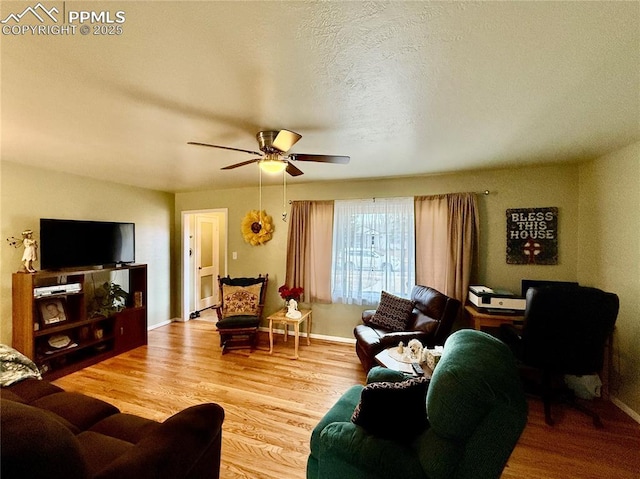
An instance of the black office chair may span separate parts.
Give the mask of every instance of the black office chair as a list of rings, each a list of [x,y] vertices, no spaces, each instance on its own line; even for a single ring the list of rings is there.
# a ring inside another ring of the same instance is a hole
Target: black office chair
[[[511,348],[523,367],[537,369],[541,374],[541,388],[547,424],[552,425],[551,408],[553,380],[568,375],[591,375],[599,372],[603,369],[605,346],[613,331],[619,308],[618,296],[595,288],[579,286],[551,286],[530,288],[526,295],[526,307],[524,321],[520,328],[510,325],[502,325],[501,330],[502,338]],[[577,402],[574,394],[565,387],[563,391],[564,397],[570,405],[592,417],[595,427],[603,427],[599,416]]]
[[[229,349],[245,348],[249,347],[252,351],[257,345],[258,330],[263,310],[266,294],[268,279],[268,274],[264,276],[232,278],[228,277],[218,277],[220,299],[221,303],[214,308],[218,316],[217,329],[220,335],[220,344],[223,354]]]

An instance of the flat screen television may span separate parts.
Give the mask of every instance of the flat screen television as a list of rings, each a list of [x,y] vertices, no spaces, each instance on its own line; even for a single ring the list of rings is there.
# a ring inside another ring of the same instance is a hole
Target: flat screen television
[[[53,219],[41,218],[40,223],[40,265],[42,270],[52,270],[131,263],[135,261],[135,223]]]

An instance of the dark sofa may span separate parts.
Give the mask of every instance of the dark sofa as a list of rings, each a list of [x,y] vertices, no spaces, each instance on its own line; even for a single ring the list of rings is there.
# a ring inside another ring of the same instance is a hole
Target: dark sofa
[[[365,310],[362,314],[362,323],[353,328],[356,341],[356,352],[364,368],[368,372],[375,364],[375,355],[387,348],[398,345],[401,340],[405,345],[412,339],[419,339],[424,346],[431,348],[443,345],[450,333],[454,322],[458,314],[461,304],[459,300],[449,297],[431,287],[415,285],[410,296],[413,303],[413,310],[408,321],[408,325],[404,331],[391,331],[372,324],[371,320],[375,314],[375,310]]]
[[[101,400],[77,393],[68,392],[45,380],[25,379],[0,389],[1,414],[1,475],[2,479],[23,478],[138,478],[218,478],[220,466],[221,434],[224,412],[221,406],[211,403],[192,406],[174,415],[161,423],[133,415],[121,413],[116,407]]]

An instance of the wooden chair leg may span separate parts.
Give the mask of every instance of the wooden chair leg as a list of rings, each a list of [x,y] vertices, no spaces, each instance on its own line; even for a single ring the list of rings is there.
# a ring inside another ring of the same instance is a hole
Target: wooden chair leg
[[[234,330],[231,332],[227,330],[223,333],[219,331],[220,337],[220,346],[222,350],[223,355],[227,350],[232,349],[250,348],[251,351],[257,349],[258,341],[258,334],[257,330],[252,330],[252,328],[244,328],[242,329]]]
[[[225,354],[226,350],[226,346],[228,339],[227,335],[221,333],[220,336],[220,345],[222,354]]]

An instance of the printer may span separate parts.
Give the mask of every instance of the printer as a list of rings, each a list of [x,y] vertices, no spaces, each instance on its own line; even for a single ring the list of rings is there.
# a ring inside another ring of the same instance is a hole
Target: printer
[[[469,286],[469,290],[468,299],[474,306],[483,312],[497,314],[522,314],[526,307],[526,298],[518,297],[513,293],[508,291],[493,289],[486,286],[477,285],[475,286]]]

